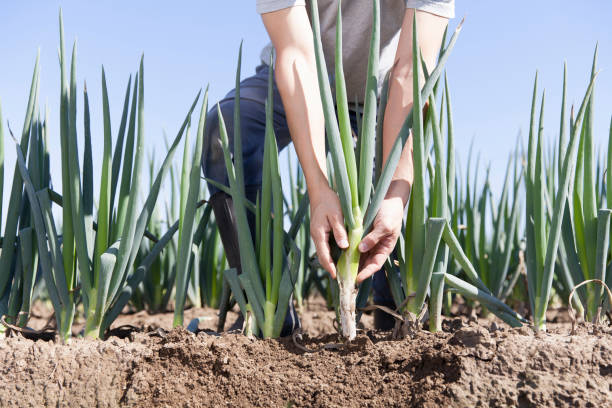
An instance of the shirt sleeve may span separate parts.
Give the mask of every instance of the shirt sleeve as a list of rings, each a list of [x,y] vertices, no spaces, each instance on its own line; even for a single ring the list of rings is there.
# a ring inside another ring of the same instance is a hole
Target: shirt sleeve
[[[256,9],[259,14],[262,14],[277,11],[282,9],[291,7],[296,6],[305,6],[305,0],[256,0]]]
[[[448,18],[455,18],[455,0],[406,0],[406,7],[415,9],[427,12]]]

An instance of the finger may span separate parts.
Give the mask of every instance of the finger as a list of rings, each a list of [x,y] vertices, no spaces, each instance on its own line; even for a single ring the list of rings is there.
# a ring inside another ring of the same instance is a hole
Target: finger
[[[365,253],[369,251],[376,246],[379,242],[385,235],[385,234],[381,229],[376,226],[374,226],[373,230],[361,240],[358,248],[361,253]]]
[[[312,234],[313,241],[314,241],[317,254],[319,262],[321,265],[331,276],[334,280],[336,277],[336,270],[335,266],[331,257],[330,247],[328,241],[329,233],[319,230]]]
[[[358,275],[357,282],[360,282],[364,280],[381,269],[393,250],[394,246],[388,236],[383,238],[377,246],[367,254],[360,268],[360,274]]]
[[[376,253],[367,259],[363,269],[359,273],[357,277],[356,282],[358,284],[362,282],[380,270],[388,257],[388,254],[382,253]]]
[[[348,248],[349,244],[345,227],[344,226],[343,221],[340,216],[336,215],[328,216],[328,220],[333,232],[334,238],[339,248],[344,249]]]

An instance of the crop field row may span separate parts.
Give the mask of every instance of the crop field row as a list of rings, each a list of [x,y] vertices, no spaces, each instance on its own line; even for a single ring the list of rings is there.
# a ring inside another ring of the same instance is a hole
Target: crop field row
[[[59,56],[61,97],[58,103],[59,129],[48,128],[49,117],[39,94],[39,62],[34,67],[25,117],[20,128],[7,127],[0,108],[0,197],[9,190],[9,200],[0,203],[1,252],[0,257],[0,310],[2,336],[36,339],[58,336],[58,343],[83,348],[83,339],[114,339],[119,320],[130,313],[172,314],[172,326],[200,334],[191,338],[183,330],[162,333],[162,343],[152,344],[143,333],[131,334],[135,353],[146,361],[144,343],[160,354],[175,342],[186,341],[195,351],[189,357],[202,377],[226,364],[227,373],[217,377],[250,376],[234,359],[259,364],[269,352],[296,368],[310,352],[333,354],[334,364],[347,363],[331,350],[342,349],[355,359],[351,346],[387,367],[403,363],[397,350],[439,368],[439,384],[459,381],[451,367],[464,367],[468,360],[458,360],[466,348],[480,354],[470,364],[480,364],[513,339],[508,351],[518,362],[520,345],[549,331],[549,343],[561,338],[550,313],[568,308],[574,333],[607,335],[612,301],[612,250],[610,246],[612,202],[612,122],[608,145],[599,152],[594,141],[594,98],[599,72],[596,47],[590,77],[579,102],[571,106],[567,99],[568,69],[563,70],[558,116],[544,120],[546,99],[535,75],[532,100],[525,102],[525,115],[531,119],[527,134],[508,155],[500,194],[494,194],[488,170],[471,154],[466,164],[455,159],[457,139],[453,126],[452,87],[444,70],[463,27],[445,34],[435,67],[429,71],[418,49],[416,19],[413,37],[413,105],[385,163],[382,159],[382,124],[389,90],[388,77],[380,92],[377,82],[380,28],[379,3],[375,0],[364,105],[358,109],[358,133],[351,129],[349,111],[356,109],[347,98],[342,58],[337,58],[331,77],[323,57],[316,0],[312,11],[319,86],[325,119],[330,187],[338,194],[348,234],[348,247],[342,250],[330,239],[337,275],[335,280],[321,268],[310,233],[309,203],[304,175],[295,160],[281,168],[273,118],[273,70],[269,70],[262,188],[254,203],[245,194],[240,102],[231,117],[224,117],[219,106],[209,105],[207,88],[187,106],[185,118],[169,141],[161,164],[147,158],[145,57],[128,82],[120,118],[111,118],[106,77],[102,68],[102,91],[76,85],[77,49],[68,50],[60,14]],[[359,244],[370,229],[388,189],[403,149],[412,148],[414,179],[399,241],[383,267],[396,308],[373,304],[372,277],[361,281]],[[229,266],[206,186],[208,182],[233,197],[241,267]],[[220,138],[229,182],[226,187],[203,177],[201,166],[209,112],[218,113]],[[258,339],[280,338],[287,313],[294,307],[299,315],[310,320],[313,301],[334,324],[326,337],[309,337],[307,328],[275,343]],[[227,316],[243,318],[240,332],[222,340],[243,351],[259,340],[262,348],[246,354],[223,354],[229,363],[214,354],[213,338],[202,337],[202,323],[209,331],[223,332]],[[381,334],[362,335],[374,309],[386,311],[396,324],[385,341],[396,342],[398,349],[385,349]],[[92,140],[89,98],[102,94],[102,140]],[[423,388],[418,401],[397,391],[395,398],[440,404],[451,393],[462,402],[475,402],[454,388],[446,397],[429,397]],[[269,396],[270,405],[300,400],[303,405],[317,404],[295,386],[282,402]],[[4,148],[16,148],[18,162],[11,173],[4,166]],[[123,395],[108,394],[109,401],[136,404],[145,400],[126,391]],[[47,325],[33,329],[32,323],[41,308],[49,311]],[[436,343],[444,358],[419,349],[419,341]],[[341,13],[337,14],[337,57],[342,55]],[[235,99],[240,101],[241,48],[238,55]],[[214,310],[208,323],[185,310]],[[503,405],[520,401],[520,393],[510,393],[497,402]],[[129,375],[116,380],[136,387],[136,370]],[[92,142],[103,144],[103,157],[93,158]],[[128,346],[113,344],[115,354],[128,356]],[[60,157],[50,155],[49,144],[60,143]],[[200,396],[214,395],[220,405],[222,391],[210,389]],[[50,162],[61,162],[61,174],[50,173]],[[478,327],[493,319],[495,326],[485,333]],[[315,358],[311,363],[323,370],[334,370]],[[94,174],[94,159],[101,162],[101,174]],[[283,186],[280,174],[288,174],[290,185]],[[84,110],[77,113],[77,101],[82,98]],[[579,359],[579,349],[566,352]],[[294,352],[284,356],[282,344]],[[466,323],[469,314],[480,323]],[[411,388],[421,384],[412,376]],[[553,142],[543,136],[553,133]]]

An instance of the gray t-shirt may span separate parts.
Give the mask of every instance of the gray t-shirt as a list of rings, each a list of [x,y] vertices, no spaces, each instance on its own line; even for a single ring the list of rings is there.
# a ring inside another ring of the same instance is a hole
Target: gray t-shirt
[[[344,0],[342,6],[343,36],[343,60],[348,100],[350,104],[354,101],[362,102],[365,94],[365,80],[367,73],[367,65],[371,32],[372,12],[372,2],[365,0]],[[380,59],[378,78],[380,87],[385,76],[393,64],[406,8],[414,8],[449,18],[454,18],[454,0],[382,0],[381,5]],[[318,0],[322,44],[328,70],[333,73],[335,62],[335,31],[337,12],[337,0]],[[294,6],[304,6],[307,0],[256,0],[257,12],[262,14]],[[261,52],[261,61],[268,64],[273,48],[272,44],[268,44]],[[309,4],[306,10],[311,10]]]

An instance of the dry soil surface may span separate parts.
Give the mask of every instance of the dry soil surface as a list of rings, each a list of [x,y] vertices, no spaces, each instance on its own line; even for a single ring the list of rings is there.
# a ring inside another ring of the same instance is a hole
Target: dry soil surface
[[[290,338],[275,340],[250,339],[240,334],[215,334],[204,330],[195,335],[185,330],[133,332],[125,338],[113,337],[104,342],[74,338],[69,345],[14,337],[0,341],[0,406],[36,407],[46,406],[221,407],[379,407],[388,406],[451,407],[494,406],[545,407],[612,407],[612,329],[580,326],[576,335],[569,335],[570,327],[567,323],[552,324],[547,334],[534,335],[530,328],[512,329],[485,321],[473,322],[458,318],[444,321],[444,331],[435,335],[421,330],[402,340],[391,340],[388,333],[363,330],[351,345],[340,344],[336,334],[321,334],[320,330],[332,332],[330,312],[310,308],[305,311],[306,334],[297,343],[317,352],[305,352]],[[156,328],[140,315],[123,316],[119,324],[141,324],[149,330]],[[156,316],[157,327],[163,327],[167,316]],[[202,319],[202,326],[214,327],[214,319]],[[206,315],[203,310],[193,310],[193,315]],[[366,317],[366,327],[372,322]],[[317,328],[309,332],[309,325]]]

